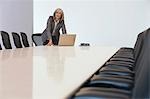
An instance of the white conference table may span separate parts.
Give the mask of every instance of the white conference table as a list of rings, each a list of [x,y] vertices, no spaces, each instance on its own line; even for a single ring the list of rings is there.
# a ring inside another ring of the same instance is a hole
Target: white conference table
[[[0,99],[65,99],[73,93],[78,88],[94,73],[115,53],[118,49],[119,48],[111,47],[55,47],[44,47],[40,46],[42,47],[34,47],[18,49],[10,50],[4,50],[0,51]]]

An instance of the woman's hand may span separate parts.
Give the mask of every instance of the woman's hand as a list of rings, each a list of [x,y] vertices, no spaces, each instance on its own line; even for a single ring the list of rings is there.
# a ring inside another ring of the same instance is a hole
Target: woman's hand
[[[54,45],[53,44],[51,39],[50,39],[47,45],[48,46]]]

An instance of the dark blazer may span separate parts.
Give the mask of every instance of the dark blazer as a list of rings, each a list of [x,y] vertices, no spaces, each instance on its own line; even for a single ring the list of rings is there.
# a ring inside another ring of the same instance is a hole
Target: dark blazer
[[[42,39],[43,43],[52,38],[52,34],[55,24],[53,17],[54,16],[50,16],[47,22],[47,26],[45,30],[43,32],[41,38],[42,36]],[[65,34],[66,34],[66,29],[65,25],[64,20],[63,20],[59,22],[56,27],[55,32],[55,36],[59,36],[60,35],[60,31],[59,33],[60,29],[62,29],[62,33]]]

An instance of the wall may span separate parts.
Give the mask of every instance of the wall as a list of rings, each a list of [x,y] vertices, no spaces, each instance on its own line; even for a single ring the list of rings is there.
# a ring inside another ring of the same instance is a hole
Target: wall
[[[133,46],[135,42],[137,34],[139,33],[150,26],[150,15],[148,9],[150,9],[150,1],[148,0],[34,0],[34,33],[41,33],[45,29],[47,20],[49,16],[53,14],[54,10],[57,8],[61,8],[64,10],[65,14],[65,21],[68,32],[69,33],[75,33],[77,34],[77,38],[76,45],[79,45],[80,42],[90,42],[92,46],[93,45],[115,46]]]
[[[31,36],[33,32],[33,1],[31,0],[0,0],[0,31],[7,31],[10,35],[11,36],[11,31],[12,32],[23,32],[27,33],[27,35],[29,39],[30,44],[31,46]],[[14,49],[14,44],[12,38],[12,36],[11,38],[11,42],[13,46]],[[1,43],[1,38],[0,41]]]

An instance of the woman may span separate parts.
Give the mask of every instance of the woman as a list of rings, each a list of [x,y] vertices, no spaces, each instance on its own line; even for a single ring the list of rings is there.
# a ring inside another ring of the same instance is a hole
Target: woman
[[[42,39],[44,43],[42,44],[44,45],[48,45],[49,46],[54,45],[58,45],[60,33],[60,31],[59,33],[60,29],[62,29],[62,33],[65,34],[66,34],[66,30],[64,20],[64,14],[62,9],[58,8],[59,9],[56,9],[53,15],[54,16],[50,16],[47,22],[47,27],[44,31],[42,35]]]

